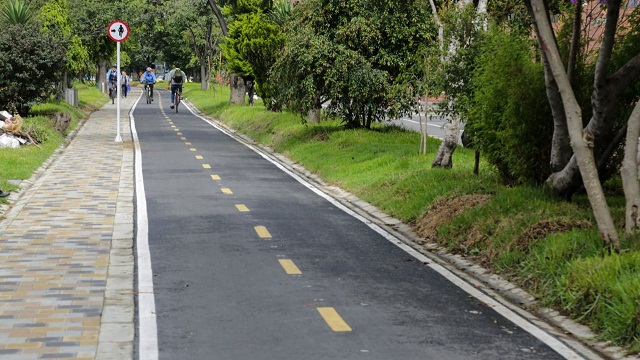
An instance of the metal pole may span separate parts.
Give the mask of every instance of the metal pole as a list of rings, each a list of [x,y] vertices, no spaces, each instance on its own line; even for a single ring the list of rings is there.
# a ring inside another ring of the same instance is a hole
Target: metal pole
[[[117,99],[117,122],[116,137],[115,142],[119,143],[122,142],[120,131],[120,110],[121,88],[121,82],[120,59],[120,42],[117,42],[117,87],[116,91]]]

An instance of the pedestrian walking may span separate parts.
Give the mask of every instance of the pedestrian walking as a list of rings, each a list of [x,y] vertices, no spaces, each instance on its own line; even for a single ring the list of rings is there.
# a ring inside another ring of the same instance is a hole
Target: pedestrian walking
[[[127,71],[122,71],[121,80],[122,93],[124,98],[126,98],[128,93],[130,89],[130,79],[126,72]]]

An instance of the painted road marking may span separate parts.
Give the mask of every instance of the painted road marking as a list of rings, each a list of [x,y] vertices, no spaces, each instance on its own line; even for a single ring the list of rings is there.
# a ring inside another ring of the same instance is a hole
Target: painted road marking
[[[230,195],[231,194],[232,194],[234,193],[230,190],[232,189],[226,188],[221,188],[222,193]]]
[[[235,207],[239,210],[237,211],[244,212],[249,212],[248,206],[247,208],[245,205],[241,204],[236,204]]]
[[[202,160],[203,158],[204,157],[200,155],[196,155],[195,158],[199,160]]]
[[[172,128],[176,128],[176,126],[172,124],[171,126]]]
[[[180,132],[175,133],[180,136],[184,135]]]
[[[189,146],[193,144],[189,142],[184,142],[186,143],[184,144]]]
[[[189,150],[192,152],[196,152],[198,150],[195,148],[190,148]]]
[[[278,260],[280,264],[284,269],[287,274],[292,275],[298,275],[302,274],[298,267],[294,264],[292,260],[288,259],[280,259]]]
[[[181,137],[181,141],[182,139],[183,141],[186,140],[186,137]],[[192,145],[190,143],[186,143],[188,145]]]
[[[211,166],[208,164],[202,164],[203,168],[206,169],[211,169]]]
[[[329,326],[334,332],[348,332],[352,331],[351,327],[344,321],[334,308],[330,307],[318,307],[317,310]]]
[[[212,180],[218,181],[221,180],[220,176],[218,175],[211,175]]]
[[[178,132],[179,130],[180,129],[174,128],[174,131]],[[175,127],[174,125],[173,127]]]
[[[267,229],[263,226],[256,226],[254,228],[256,232],[260,238],[271,238],[271,235]]]

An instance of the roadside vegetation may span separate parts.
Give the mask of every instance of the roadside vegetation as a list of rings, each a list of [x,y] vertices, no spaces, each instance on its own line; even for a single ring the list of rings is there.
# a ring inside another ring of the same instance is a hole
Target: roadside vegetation
[[[317,124],[303,123],[300,116],[286,111],[280,113],[268,111],[259,100],[255,106],[229,105],[229,88],[218,86],[203,92],[197,84],[188,84],[183,95],[201,111],[297,162],[329,183],[344,189],[408,224],[427,242],[434,242],[454,253],[460,254],[504,276],[539,298],[541,305],[553,308],[591,327],[604,339],[625,347],[632,352],[640,352],[640,255],[637,241],[631,239],[623,243],[620,253],[611,252],[601,241],[586,194],[577,194],[570,203],[535,185],[505,186],[495,168],[482,163],[479,176],[473,175],[474,155],[470,149],[456,150],[455,165],[452,169],[430,168],[430,160],[440,144],[440,140],[428,139],[426,156],[418,153],[420,134],[376,123],[371,129],[345,129],[339,120],[326,120]],[[604,184],[615,221],[619,224],[624,221],[624,199],[619,178],[615,178]]]
[[[23,130],[31,135],[38,145],[21,146],[17,149],[7,148],[0,148],[0,188],[7,193],[16,190],[17,186],[8,182],[8,180],[15,180],[19,181],[29,179],[38,168],[66,141],[64,136],[77,128],[79,122],[87,118],[91,111],[94,111],[106,103],[107,97],[93,86],[81,84],[77,84],[80,101],[80,105],[78,109],[62,101],[53,100],[32,106],[29,117],[24,118]],[[70,118],[69,126],[63,134],[55,129],[51,116],[62,113],[67,114]],[[6,203],[8,199],[2,198],[0,203]]]

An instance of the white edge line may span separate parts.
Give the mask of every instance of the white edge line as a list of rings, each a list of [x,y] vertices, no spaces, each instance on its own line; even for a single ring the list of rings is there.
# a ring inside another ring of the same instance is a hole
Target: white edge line
[[[401,241],[385,230],[353,211],[271,158],[253,145],[242,142],[240,142],[276,166],[302,184],[340,209],[362,222],[381,235],[390,242],[403,250],[415,258],[428,266],[467,293],[485,304],[501,315],[507,320],[518,326],[548,346],[566,359],[571,360],[585,359],[572,349],[548,333],[484,293],[474,287],[450,271]],[[237,140],[228,130],[205,118],[193,111],[191,107],[187,106],[190,112],[219,130],[225,134]]]
[[[151,360],[158,360],[158,352],[157,326],[151,260],[148,239],[148,219],[146,199],[142,170],[142,162],[141,151],[137,134],[133,113],[142,96],[141,94],[136,101],[130,112],[131,131],[135,150],[135,182],[137,217],[136,247],[137,251],[138,275],[138,282],[137,286],[138,296],[138,318],[139,326],[138,330],[139,338],[139,344],[138,355],[140,359]]]

